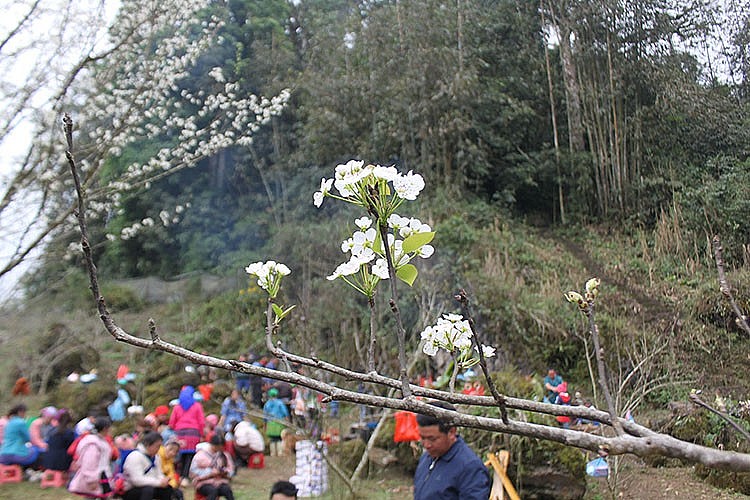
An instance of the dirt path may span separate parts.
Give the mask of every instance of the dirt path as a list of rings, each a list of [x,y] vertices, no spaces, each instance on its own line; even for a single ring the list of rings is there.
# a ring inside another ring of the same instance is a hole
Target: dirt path
[[[695,476],[692,467],[666,468],[654,468],[635,465],[626,466],[621,473],[618,500],[660,500],[664,499],[697,500],[736,500],[750,498],[745,495],[717,488],[701,480]],[[610,498],[610,493],[607,487],[606,478],[588,478],[586,500]]]

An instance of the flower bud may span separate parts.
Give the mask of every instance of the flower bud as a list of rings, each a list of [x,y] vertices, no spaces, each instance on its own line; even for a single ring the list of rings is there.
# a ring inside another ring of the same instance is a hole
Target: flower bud
[[[598,293],[598,288],[601,282],[599,278],[591,278],[591,279],[587,281],[585,287],[586,291],[590,293],[591,293],[595,298]]]

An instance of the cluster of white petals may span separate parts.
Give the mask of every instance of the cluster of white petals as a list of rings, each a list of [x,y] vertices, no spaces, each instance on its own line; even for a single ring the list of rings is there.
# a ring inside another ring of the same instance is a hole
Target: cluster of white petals
[[[388,216],[404,200],[415,200],[425,186],[422,176],[411,171],[406,174],[400,173],[395,166],[365,165],[364,161],[351,160],[346,163],[337,165],[335,169],[334,178],[330,179],[322,178],[320,190],[313,194],[313,200],[316,207],[320,207],[325,197],[334,197],[367,208],[374,205],[380,208],[379,213]],[[377,192],[379,200],[373,199],[373,192]],[[332,185],[339,194],[333,194],[331,190]],[[388,187],[390,182],[392,189]]]
[[[257,277],[257,282],[260,287],[268,292],[271,298],[275,298],[279,290],[282,277],[291,274],[290,270],[285,264],[271,260],[264,262],[256,262],[247,266],[245,270],[249,275]]]
[[[366,295],[371,296],[378,282],[390,278],[385,249],[382,239],[378,239],[378,231],[372,226],[373,222],[370,217],[361,217],[354,221],[359,230],[355,231],[352,235],[341,243],[342,252],[351,254],[349,260],[338,265],[332,274],[326,277],[331,281],[342,278],[348,283]],[[404,252],[404,239],[414,234],[423,233],[431,233],[431,227],[415,218],[406,218],[393,213],[388,219],[388,229],[394,232],[389,232],[386,239],[396,272],[415,257],[428,258],[434,253],[434,248],[428,244],[421,245],[409,252]],[[398,239],[394,233],[397,232],[403,239]]]
[[[105,236],[108,241],[114,241],[118,239],[127,240],[134,238],[148,228],[155,227],[156,223],[153,217],[147,217],[129,226],[122,228],[119,235],[108,233]],[[192,207],[190,203],[176,205],[172,214],[166,210],[161,210],[158,215],[159,220],[164,228],[180,222],[182,215],[186,208]]]
[[[421,334],[423,352],[430,356],[436,355],[440,349],[444,349],[450,353],[460,353],[462,358],[462,366],[467,367],[479,361],[475,358],[471,359],[472,354],[476,349],[472,350],[472,331],[469,322],[460,315],[452,314],[444,314],[434,325],[426,327]],[[496,350],[493,346],[481,345],[482,353],[485,358],[494,357]]]
[[[441,347],[451,353],[456,350],[461,351],[471,348],[472,339],[472,333],[469,322],[460,315],[450,314],[444,314],[443,317],[439,318],[435,325],[429,326],[421,333],[421,338],[423,342],[423,352],[430,356],[434,356]]]

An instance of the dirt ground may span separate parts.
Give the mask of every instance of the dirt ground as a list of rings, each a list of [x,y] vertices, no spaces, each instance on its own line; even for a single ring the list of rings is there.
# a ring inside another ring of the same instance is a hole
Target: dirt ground
[[[701,480],[695,476],[692,467],[662,468],[656,468],[634,465],[627,465],[620,475],[618,500],[651,500],[674,499],[697,500],[736,500],[750,497],[727,490],[719,489]],[[612,497],[605,478],[588,478],[586,500],[607,499]]]
[[[616,500],[660,500],[664,499],[697,500],[738,500],[750,497],[725,490],[718,489],[700,480],[694,475],[691,467],[667,468],[650,468],[637,463],[624,465],[620,475],[620,488]],[[266,500],[272,483],[280,479],[288,479],[294,472],[294,459],[290,457],[265,457],[265,467],[261,469],[241,469],[233,481],[235,498],[245,500]],[[412,497],[411,477],[392,470],[385,474],[374,474],[381,477],[363,482],[359,499],[374,500],[406,500]],[[0,497],[4,500],[72,500],[81,498],[60,489],[40,489],[39,484],[25,482],[18,484],[0,484]],[[613,497],[604,478],[589,478],[585,500],[608,500]],[[335,500],[348,498],[346,486],[330,472],[330,490],[320,500]],[[194,491],[189,486],[185,491],[185,500],[194,500]]]

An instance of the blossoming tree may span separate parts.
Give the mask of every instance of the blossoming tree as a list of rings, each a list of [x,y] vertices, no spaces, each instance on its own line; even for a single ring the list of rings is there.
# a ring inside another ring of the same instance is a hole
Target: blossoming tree
[[[45,7],[46,2],[16,3],[15,8],[27,7],[19,16],[20,21],[0,45],[0,65],[8,75],[15,75],[13,68],[37,59],[23,84],[6,81],[0,124],[0,146],[17,140],[14,130],[22,126],[34,129],[28,147],[16,156],[0,194],[0,231],[15,234],[15,247],[0,260],[0,278],[21,264],[32,252],[54,234],[74,239],[73,204],[68,196],[72,182],[57,161],[64,151],[56,133],[63,109],[75,109],[85,127],[86,145],[79,153],[79,168],[89,201],[89,217],[105,220],[121,212],[123,199],[136,191],[149,189],[157,180],[192,167],[228,148],[249,145],[256,131],[284,109],[290,95],[287,89],[272,97],[249,95],[240,90],[240,84],[216,66],[205,71],[208,84],[197,90],[187,87],[186,77],[203,67],[197,63],[209,51],[231,44],[221,34],[229,13],[212,8],[210,0],[166,0],[158,2],[123,0],[111,20],[89,4],[69,11],[69,6]],[[189,201],[157,207],[144,217],[106,235],[107,240],[129,240],[160,225],[165,227],[180,221],[191,207]],[[153,154],[125,166],[122,171],[103,172],[108,162],[126,161],[125,149],[150,141],[162,144]],[[34,58],[39,36],[29,37],[58,24],[59,34],[40,50],[51,59]],[[10,214],[25,213],[33,222],[15,220]],[[81,36],[84,25],[92,36]],[[60,11],[67,13],[68,19],[60,19]]]

